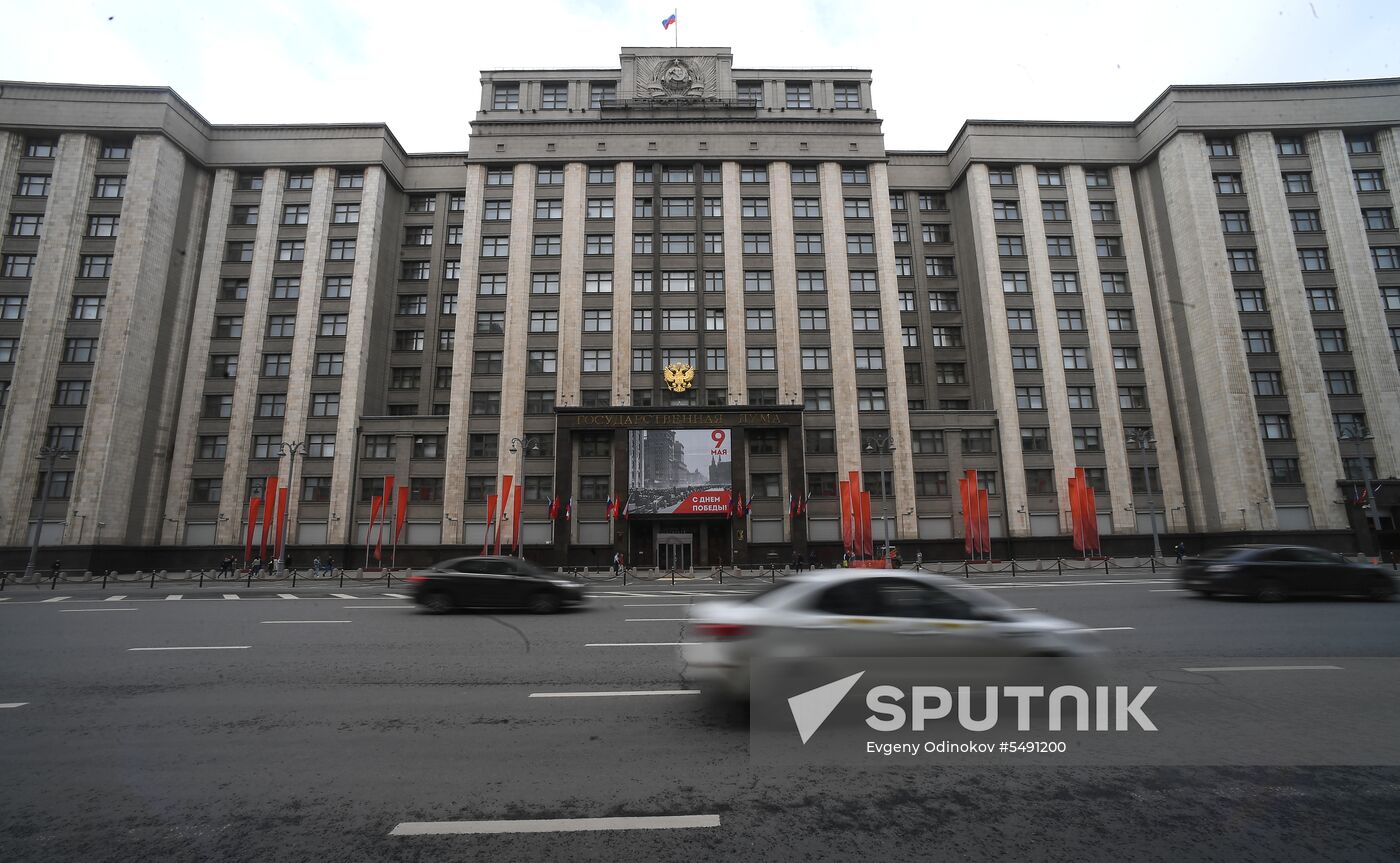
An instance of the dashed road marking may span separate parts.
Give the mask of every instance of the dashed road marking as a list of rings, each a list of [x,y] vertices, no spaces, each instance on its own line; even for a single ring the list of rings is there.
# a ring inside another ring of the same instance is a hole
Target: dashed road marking
[[[115,595],[110,597],[104,598],[103,602],[116,602],[121,601],[126,599],[126,595]]]
[[[178,601],[182,599],[184,595],[178,594],[171,594],[173,595],[168,595],[163,599],[166,601]]]
[[[1100,632],[1123,631],[1131,631],[1135,630],[1135,627],[1101,627],[1099,628],[1081,628],[1070,630],[1072,632]]]
[[[698,642],[653,642],[649,643],[591,643],[585,644],[585,647],[645,647],[668,646],[680,646],[692,644],[698,644]]]
[[[158,651],[187,651],[210,650],[233,650],[250,649],[251,646],[243,645],[245,646],[184,646],[162,647],[140,647],[128,648],[128,651],[135,652]]]
[[[78,613],[101,612],[117,612],[136,611],[139,609],[129,608],[94,608],[80,609],[72,608],[60,610],[60,613]]]
[[[333,598],[344,599],[355,599],[359,598],[358,596],[340,593],[333,593],[329,595]]]
[[[641,697],[652,696],[697,695],[701,694],[701,690],[646,690],[642,691],[592,691],[570,692],[542,692],[532,693],[527,697],[534,698],[569,698],[592,697]]]
[[[583,818],[579,819],[412,822],[399,823],[389,834],[394,836],[462,834],[530,833],[630,830],[720,827],[720,816],[716,814],[701,815]]]
[[[26,702],[16,702],[14,703],[0,703],[0,709],[11,709],[21,707],[30,703]]]
[[[42,603],[55,603],[65,601],[71,598],[67,596],[60,596],[52,598],[49,599],[41,600]]]
[[[282,599],[294,600],[299,598],[297,595],[284,593],[280,593],[276,595]]]
[[[240,596],[237,594],[222,594],[222,599],[227,600],[239,600]]]
[[[1235,666],[1213,667],[1200,667],[1182,668],[1183,671],[1201,673],[1239,672],[1272,671],[1332,670],[1343,670],[1341,666],[1329,665],[1307,665],[1281,666]]]
[[[688,622],[690,618],[637,618],[635,619],[625,619],[625,622]]]
[[[260,623],[265,624],[348,624],[353,621],[347,620],[267,620]]]

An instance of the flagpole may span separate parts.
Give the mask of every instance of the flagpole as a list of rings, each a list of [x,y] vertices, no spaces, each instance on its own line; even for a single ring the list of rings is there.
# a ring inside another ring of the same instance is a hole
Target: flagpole
[[[675,26],[676,28],[674,36],[674,46],[678,48],[679,38],[678,39],[679,30],[678,7],[673,9],[673,16],[675,16]]]

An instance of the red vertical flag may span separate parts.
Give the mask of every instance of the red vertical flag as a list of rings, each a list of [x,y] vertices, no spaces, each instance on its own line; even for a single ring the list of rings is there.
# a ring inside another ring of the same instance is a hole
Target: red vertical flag
[[[958,487],[963,519],[964,548],[966,557],[971,558],[974,538],[970,518],[970,503],[968,491],[968,480],[964,477],[958,479]]]
[[[873,557],[875,553],[872,520],[872,497],[870,491],[862,491],[861,498],[864,543],[866,557]]]
[[[398,490],[399,497],[398,497],[395,521],[394,538],[395,545],[402,533],[405,523],[407,506],[409,501],[408,494],[409,490],[407,486],[400,486]]]
[[[498,499],[496,494],[489,494],[487,500],[487,521],[485,527],[483,540],[482,555],[487,554],[491,541],[491,527],[495,523],[496,505]]]
[[[1078,475],[1083,470],[1077,467],[1075,476],[1069,478],[1067,482],[1068,498],[1070,508],[1072,541],[1074,549],[1081,552],[1085,550],[1083,529],[1084,523],[1082,518],[1081,507],[1080,481]]]
[[[1094,489],[1086,484],[1084,487],[1086,496],[1085,509],[1086,526],[1085,524],[1086,544],[1097,552],[1101,552],[1096,505],[1096,499]]]
[[[979,515],[980,508],[977,481],[977,472],[973,469],[965,470],[964,487],[964,513],[965,527],[968,539],[964,542],[970,556],[975,556],[980,552],[982,545],[980,534],[981,521]]]
[[[381,497],[382,505],[380,512],[380,518],[377,524],[378,528],[376,534],[374,555],[376,560],[382,560],[382,552],[384,528],[390,517],[390,508],[393,504],[394,492],[394,475],[384,476],[383,492]]]
[[[505,473],[502,478],[502,491],[499,497],[500,511],[498,517],[497,527],[493,553],[499,555],[502,547],[502,539],[500,529],[501,523],[505,521],[507,514],[507,508],[510,502],[513,480],[513,476]]]
[[[852,552],[860,557],[864,552],[864,541],[862,533],[861,496],[862,492],[859,471],[850,471],[848,475],[849,485],[849,500],[852,526],[851,535]]]
[[[287,509],[288,491],[286,487],[278,488],[274,545],[274,557],[280,559],[283,552],[284,527]]]
[[[259,497],[254,497],[250,500],[247,525],[247,532],[245,544],[245,562],[251,561],[252,555],[252,546],[255,529],[261,510],[262,499]]]
[[[981,538],[981,550],[990,558],[991,546],[988,491],[984,489],[978,489],[977,492],[980,523],[979,534]]]
[[[850,550],[852,546],[852,534],[850,512],[850,487],[849,480],[839,480],[840,500],[841,535],[844,549]]]
[[[277,497],[278,478],[274,476],[265,480],[265,492],[263,497],[264,505],[263,510],[261,540],[259,558],[265,561],[268,560],[269,535],[271,530],[275,505]]]
[[[366,569],[368,566],[369,549],[372,537],[379,520],[381,509],[387,505],[382,496],[374,495],[371,501],[371,518],[366,530],[365,549],[366,547]]]

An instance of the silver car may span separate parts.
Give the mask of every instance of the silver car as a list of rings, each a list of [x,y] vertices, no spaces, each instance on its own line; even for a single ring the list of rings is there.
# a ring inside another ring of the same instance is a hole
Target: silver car
[[[841,657],[936,658],[949,657],[1091,657],[1105,652],[1096,637],[1075,623],[1013,608],[1000,599],[950,578],[926,573],[886,573],[844,569],[808,573],[780,581],[771,588],[741,600],[709,602],[692,607],[686,643],[681,647],[682,677],[714,696],[747,699],[752,663],[757,660],[805,661]]]

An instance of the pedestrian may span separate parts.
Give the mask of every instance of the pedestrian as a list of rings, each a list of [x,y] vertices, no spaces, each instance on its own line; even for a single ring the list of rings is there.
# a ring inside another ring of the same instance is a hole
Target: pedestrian
[[[794,573],[801,573],[803,568],[803,561],[802,556],[799,552],[794,552],[792,563],[792,568]]]
[[[815,570],[817,567],[817,562],[815,553],[809,552],[806,559],[806,565],[808,570]]]
[[[251,576],[255,577],[259,575],[261,568],[261,561],[259,557],[254,557],[251,564]]]
[[[892,547],[890,551],[890,556],[892,568],[897,569],[902,568],[902,560],[896,547]]]
[[[620,576],[622,573],[624,563],[621,551],[616,551],[612,559],[612,567],[615,576]]]
[[[220,578],[226,577],[231,578],[234,576],[234,561],[232,555],[226,555],[221,562],[219,573]]]
[[[841,568],[848,568],[851,566],[852,558],[850,551],[848,549],[843,552],[841,560]]]
[[[1185,548],[1184,543],[1178,542],[1175,547],[1176,561],[1178,565],[1182,563],[1185,555]]]
[[[55,580],[56,580],[60,573],[61,569],[61,563],[59,559],[55,559],[52,564],[52,573]]]
[[[923,552],[920,550],[916,552],[915,568],[921,570],[922,570],[923,558]]]
[[[321,566],[319,557],[314,557],[312,565],[312,576],[318,576],[321,574]]]
[[[334,564],[333,557],[328,556],[326,564],[326,571],[327,575],[332,575],[334,572]]]

